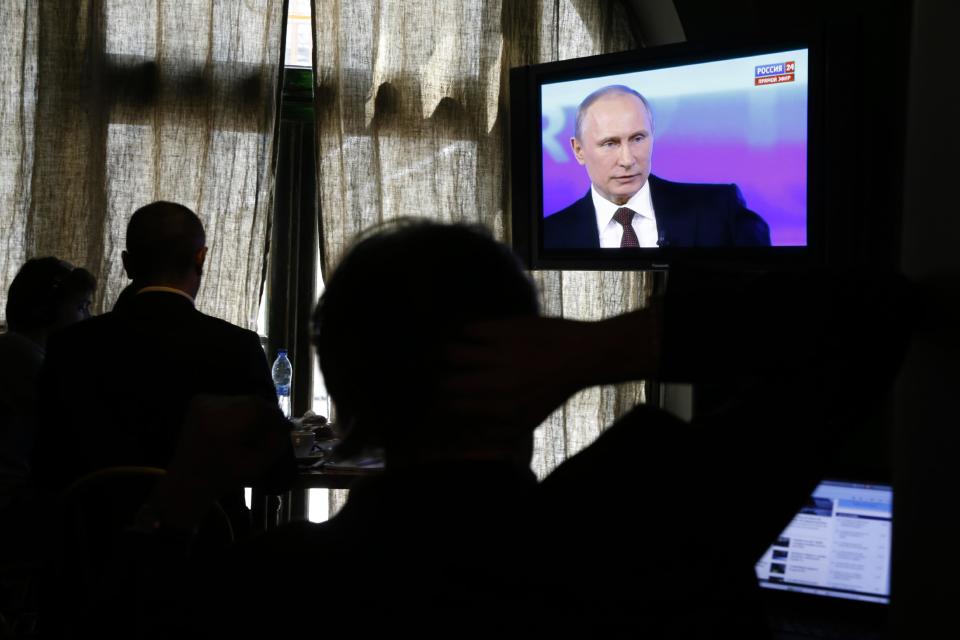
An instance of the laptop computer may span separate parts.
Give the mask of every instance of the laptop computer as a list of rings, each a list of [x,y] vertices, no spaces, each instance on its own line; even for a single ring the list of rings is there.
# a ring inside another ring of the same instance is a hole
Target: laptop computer
[[[893,503],[893,491],[889,484],[859,482],[836,479],[824,479],[791,522],[756,563],[755,571],[767,604],[768,615],[775,637],[782,640],[816,637],[880,639],[884,637],[890,594],[890,579]]]

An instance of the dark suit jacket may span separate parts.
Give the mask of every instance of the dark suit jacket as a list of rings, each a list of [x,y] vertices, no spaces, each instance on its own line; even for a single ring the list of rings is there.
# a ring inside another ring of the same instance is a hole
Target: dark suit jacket
[[[906,348],[911,313],[917,307],[899,282],[876,276],[850,278],[835,273],[739,275],[674,271],[665,300],[661,380],[694,381],[736,378],[743,385],[723,410],[695,416],[690,424],[649,406],[637,407],[538,484],[529,470],[485,460],[437,462],[387,469],[382,475],[354,485],[346,506],[326,524],[291,524],[239,545],[212,570],[189,560],[170,536],[140,536],[128,549],[144,562],[132,562],[148,575],[140,602],[154,609],[171,637],[194,635],[172,633],[171,615],[190,608],[167,603],[172,593],[197,608],[184,622],[197,637],[298,638],[316,633],[318,602],[330,613],[321,620],[325,635],[379,638],[390,636],[438,637],[769,638],[759,599],[754,564],[822,478],[829,455],[843,451],[842,436],[854,435],[856,422],[872,424],[871,409],[878,408]],[[776,464],[759,464],[775,452]],[[115,609],[143,610],[131,604]]]
[[[742,195],[736,185],[678,183],[661,179],[651,175],[649,179],[652,200],[662,247],[737,247],[770,245],[769,227],[762,217],[746,208]],[[558,249],[601,248],[592,196],[589,190],[585,196],[568,207],[544,219],[544,249]]]
[[[168,292],[147,292],[130,297],[122,309],[73,325],[50,339],[39,387],[39,432],[34,461],[35,476],[39,485],[59,489],[86,472],[112,465],[144,465],[166,467],[175,450],[187,405],[193,396],[200,393],[228,395],[254,394],[276,402],[269,366],[256,334],[197,311],[187,298]]]
[[[195,602],[200,608],[190,619],[191,628],[236,639],[308,637],[316,633],[316,617],[309,615],[276,616],[278,610],[308,612],[317,608],[318,597],[328,613],[323,620],[324,635],[336,637],[380,638],[405,635],[420,638],[537,637],[536,627],[527,628],[523,621],[536,615],[529,607],[531,597],[538,594],[524,578],[535,541],[527,525],[537,480],[530,471],[495,462],[465,461],[458,463],[427,463],[399,470],[387,470],[382,476],[355,483],[344,509],[324,524],[294,523],[240,545],[210,575],[213,584],[190,580],[201,589]],[[317,577],[337,576],[334,584],[317,591]],[[250,613],[236,616],[238,609]]]

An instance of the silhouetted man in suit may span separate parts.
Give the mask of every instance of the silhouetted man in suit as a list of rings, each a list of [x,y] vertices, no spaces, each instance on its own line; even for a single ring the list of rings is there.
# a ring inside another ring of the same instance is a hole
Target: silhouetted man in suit
[[[533,432],[471,419],[470,414],[433,413],[443,364],[441,346],[469,320],[535,315],[539,309],[534,286],[508,248],[470,227],[401,222],[356,244],[333,272],[314,317],[318,355],[329,391],[336,402],[338,422],[346,432],[339,455],[383,449],[385,472],[353,485],[347,504],[326,524],[294,523],[249,541],[208,576],[214,585],[201,587],[194,602],[219,634],[231,637],[295,637],[311,631],[319,621],[311,615],[275,615],[281,609],[297,612],[321,611],[323,633],[376,637],[410,631],[417,637],[474,637],[482,630],[493,632],[528,610],[528,583],[517,573],[532,542],[526,523],[537,481],[529,467]],[[161,492],[149,512],[162,514],[162,525],[172,530],[193,528],[188,516],[204,512],[203,498],[226,489],[223,478],[238,475],[239,465],[190,463],[174,464],[166,480],[186,493]],[[266,412],[255,401],[241,410],[242,399],[233,399],[233,420],[218,417],[216,401],[196,404],[190,417],[200,428],[186,429],[178,460],[195,449],[190,438],[224,424],[248,425],[256,454],[268,457],[276,442],[290,439],[276,428],[275,410]],[[232,450],[237,431],[203,439]],[[323,576],[335,581],[318,593],[311,578]],[[162,544],[141,554],[151,562],[162,552]],[[191,467],[187,484],[176,481],[184,467]],[[160,562],[160,575],[169,571],[169,562]],[[241,617],[228,613],[238,609],[247,612]],[[257,415],[267,428],[259,433]]]
[[[325,632],[374,637],[409,629],[419,637],[722,637],[766,637],[752,565],[816,485],[826,458],[852,421],[864,419],[896,369],[903,341],[902,302],[881,278],[859,280],[811,274],[734,277],[673,273],[667,295],[632,313],[594,323],[538,317],[534,288],[505,248],[465,228],[420,223],[369,237],[348,253],[329,282],[315,316],[319,359],[351,449],[384,448],[385,473],[353,488],[347,505],[327,524],[290,524],[239,547],[233,561],[211,573],[212,583],[193,598],[204,614],[242,609],[253,613],[236,620],[226,612],[211,616],[216,631],[232,637],[302,637],[318,624],[308,615],[275,616],[274,611],[309,612],[321,601],[332,614],[321,622]],[[745,389],[724,411],[687,423],[651,407],[639,406],[538,484],[530,471],[531,433],[566,397],[584,387],[649,377],[687,381],[734,377]],[[272,445],[290,439],[277,425],[276,409],[209,399],[191,413],[178,458],[152,505],[170,531],[190,532],[210,496],[241,480],[245,471],[237,465],[209,464],[210,451],[253,450],[269,461]],[[155,558],[172,537],[157,536],[151,520],[140,557]],[[220,427],[230,423],[250,431],[242,439]],[[737,526],[715,527],[704,537],[705,526],[736,520]],[[256,463],[256,457],[237,454],[229,458]]]
[[[116,465],[142,465],[166,467],[173,454],[188,403],[198,392],[231,395],[251,394],[276,402],[269,368],[257,334],[200,312],[194,306],[207,253],[201,220],[186,206],[160,201],[138,209],[129,220],[123,264],[133,283],[122,307],[62,332],[51,339],[40,381],[40,431],[35,459],[35,476],[39,485],[59,489],[89,471]],[[241,493],[237,491],[222,499],[236,526],[247,527]]]
[[[546,218],[544,222],[544,247],[550,249],[690,247],[770,246],[769,226],[759,215],[747,209],[737,185],[690,184],[667,181],[651,174],[654,133],[653,116],[647,100],[634,90],[622,85],[611,85],[593,92],[579,105],[574,136],[570,141],[576,160],[586,168],[592,187],[585,196],[568,207]]]

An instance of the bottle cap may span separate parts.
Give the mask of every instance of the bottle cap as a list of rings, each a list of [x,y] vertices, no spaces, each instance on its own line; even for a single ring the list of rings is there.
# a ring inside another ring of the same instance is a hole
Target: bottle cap
[[[280,348],[277,353],[278,357],[284,355],[286,355],[288,352],[286,348]]]

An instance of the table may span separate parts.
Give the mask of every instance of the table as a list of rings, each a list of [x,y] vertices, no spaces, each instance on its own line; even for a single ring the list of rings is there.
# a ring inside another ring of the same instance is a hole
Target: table
[[[294,446],[297,456],[298,472],[292,489],[281,496],[271,495],[255,489],[250,502],[254,527],[267,530],[288,522],[307,520],[308,490],[317,488],[336,489],[348,489],[356,480],[376,475],[383,470],[382,461],[368,459],[355,462],[324,462],[324,458],[337,443],[332,440],[314,443],[311,434],[309,440],[305,434],[293,433]]]
[[[382,471],[382,467],[341,465],[326,465],[317,469],[300,469],[293,489],[307,490],[315,488],[340,489],[348,489],[355,480],[376,475]]]

